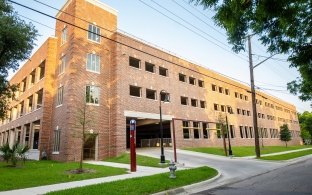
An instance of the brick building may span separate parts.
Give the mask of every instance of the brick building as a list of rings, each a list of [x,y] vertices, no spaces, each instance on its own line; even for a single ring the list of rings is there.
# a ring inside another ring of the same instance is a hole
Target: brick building
[[[0,123],[0,145],[17,141],[30,146],[32,158],[38,158],[44,150],[52,160],[75,161],[80,159],[80,152],[82,129],[78,122],[81,118],[80,111],[86,111],[87,124],[85,131],[87,138],[84,144],[84,158],[98,160],[123,153],[129,146],[129,120],[137,119],[137,147],[159,146],[159,106],[161,102],[163,115],[165,144],[170,148],[175,137],[176,147],[222,146],[222,136],[221,125],[228,117],[229,133],[232,145],[254,145],[254,133],[252,119],[251,96],[249,87],[198,65],[192,63],[117,31],[117,11],[96,0],[68,0],[57,16],[55,37],[50,37],[31,58],[13,77],[10,82],[20,86],[16,100],[12,100],[8,118]],[[295,106],[261,92],[257,92],[257,108],[260,143],[266,145],[279,145],[283,144],[279,139],[279,127],[286,123],[290,128],[293,138],[290,144],[300,144],[299,127]],[[160,101],[166,94],[170,96],[170,103]]]

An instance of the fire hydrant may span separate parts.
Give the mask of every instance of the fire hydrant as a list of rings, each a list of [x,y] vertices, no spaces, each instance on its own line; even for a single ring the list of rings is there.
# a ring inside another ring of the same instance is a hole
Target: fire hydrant
[[[172,179],[176,178],[176,176],[175,172],[177,168],[173,160],[169,163],[170,176],[168,177]]]

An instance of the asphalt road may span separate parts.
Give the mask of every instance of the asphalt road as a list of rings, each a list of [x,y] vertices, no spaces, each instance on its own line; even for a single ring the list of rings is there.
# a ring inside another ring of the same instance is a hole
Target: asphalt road
[[[309,159],[287,166],[256,176],[246,179],[242,181],[216,188],[196,193],[194,194],[198,195],[246,195],[283,195],[312,195],[312,158]]]

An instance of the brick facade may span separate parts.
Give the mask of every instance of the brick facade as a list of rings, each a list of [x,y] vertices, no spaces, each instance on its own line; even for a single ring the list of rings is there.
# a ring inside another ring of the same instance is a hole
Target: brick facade
[[[232,125],[235,136],[231,137],[232,145],[254,145],[254,139],[248,128],[253,126],[252,119],[251,96],[248,87],[205,68],[172,55],[117,31],[117,12],[111,8],[95,0],[69,0],[56,16],[63,21],[57,21],[55,36],[48,39],[31,58],[15,75],[9,82],[19,84],[31,80],[31,73],[36,69],[36,82],[30,86],[26,85],[25,92],[17,94],[18,98],[12,102],[12,111],[16,116],[1,122],[0,130],[0,145],[8,140],[11,144],[16,140],[34,146],[33,141],[37,142],[35,132],[39,125],[38,152],[46,151],[50,159],[65,161],[78,161],[80,157],[80,152],[82,129],[79,123],[77,114],[85,105],[87,93],[87,86],[96,87],[99,91],[97,103],[88,103],[86,107],[87,117],[90,121],[86,126],[86,132],[96,137],[94,141],[94,148],[88,148],[94,154],[93,159],[99,160],[123,153],[127,147],[127,121],[132,118],[137,119],[141,126],[152,125],[156,126],[159,120],[159,101],[160,91],[164,90],[170,94],[170,103],[162,103],[164,121],[171,126],[170,130],[171,138],[173,137],[173,120],[177,147],[222,146],[222,139],[218,138],[217,124],[227,115],[229,125]],[[286,122],[293,134],[293,139],[289,144],[297,144],[301,143],[298,132],[300,131],[295,106],[261,92],[257,92],[257,112],[260,113],[258,120],[259,127],[267,129],[267,136],[259,141],[265,145],[279,145],[283,144],[277,137],[271,138],[271,129],[277,129]],[[100,66],[98,71],[89,71],[87,60],[89,56],[98,56]],[[34,98],[31,111],[27,111],[27,101],[30,96],[38,97],[37,92],[43,88],[42,106],[37,106],[38,99]],[[92,27],[99,29],[102,37],[96,37],[95,41],[87,35],[97,36],[89,32]],[[138,59],[141,67],[137,68],[129,65],[130,58]],[[130,85],[139,90],[139,97],[130,96]],[[155,99],[147,99],[147,90],[155,92]],[[45,62],[44,77],[39,79],[42,62]],[[15,114],[20,106],[23,101],[24,115]],[[145,62],[154,65],[152,70],[146,71]],[[179,74],[186,76],[186,82],[180,81]],[[186,98],[187,105],[182,105],[181,97]],[[240,126],[243,127],[244,137],[240,137]],[[60,89],[63,89],[62,102],[59,98]],[[232,107],[234,114],[228,113],[227,107]],[[183,121],[188,121],[189,127],[183,127]],[[29,128],[29,141],[24,137]],[[207,137],[203,127],[207,124]],[[246,137],[245,126],[249,130]],[[193,128],[198,122],[199,127]],[[166,76],[160,75],[167,72]]]

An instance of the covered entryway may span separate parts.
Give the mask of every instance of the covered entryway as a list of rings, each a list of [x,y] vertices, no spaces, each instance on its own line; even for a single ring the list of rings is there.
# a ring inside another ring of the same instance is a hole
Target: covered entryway
[[[129,128],[130,120],[134,119],[135,120],[137,125],[136,132],[136,147],[159,147],[160,145],[160,133],[159,114],[146,113],[134,112],[129,112],[131,111],[127,112],[124,113],[128,115],[126,118],[126,128],[127,134],[126,132],[127,148],[131,147],[130,146],[130,130]],[[163,115],[163,142],[165,147],[170,147],[172,142],[171,137],[171,127],[170,129],[172,116],[167,115]]]
[[[84,149],[83,158],[85,160],[95,160],[96,149],[97,135],[98,134],[86,134],[85,137]]]

